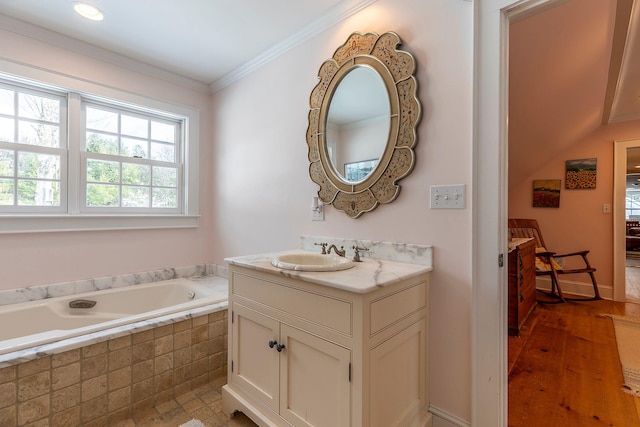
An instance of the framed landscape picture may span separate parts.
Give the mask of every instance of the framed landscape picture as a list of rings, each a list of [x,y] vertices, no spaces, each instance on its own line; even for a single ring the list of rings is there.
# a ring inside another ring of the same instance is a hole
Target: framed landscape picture
[[[597,158],[588,158],[590,159],[567,160],[566,165],[565,188],[568,189],[596,189],[596,170]]]
[[[560,179],[548,179],[544,180],[533,180],[533,207],[559,208],[560,197],[561,181]]]

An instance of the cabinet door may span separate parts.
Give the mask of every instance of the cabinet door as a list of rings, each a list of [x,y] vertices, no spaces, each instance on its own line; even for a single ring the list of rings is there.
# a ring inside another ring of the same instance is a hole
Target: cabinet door
[[[371,427],[386,427],[407,426],[421,411],[426,410],[428,404],[427,375],[426,370],[427,364],[426,345],[427,339],[426,322],[423,318],[370,350],[370,386],[369,421],[367,425]]]
[[[281,339],[286,346],[280,355],[281,377],[281,392],[280,415],[296,427],[346,427],[350,425],[350,389],[349,374],[351,353],[345,348],[290,326],[281,324]]]
[[[272,318],[234,302],[232,308],[234,315],[232,327],[232,354],[233,368],[230,382],[269,406],[276,414],[279,409],[279,354],[276,349],[269,346],[269,342],[273,340],[277,341],[279,336],[279,322]]]

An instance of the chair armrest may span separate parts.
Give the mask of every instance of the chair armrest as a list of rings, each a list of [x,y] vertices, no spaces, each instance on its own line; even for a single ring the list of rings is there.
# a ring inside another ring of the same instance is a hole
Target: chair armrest
[[[587,257],[587,254],[591,251],[587,250],[583,250],[585,251],[579,251],[565,254],[555,255],[554,254],[553,258],[561,259],[567,257],[576,256],[580,256],[585,265],[586,270],[587,269],[592,269],[592,268],[589,261]],[[580,272],[581,270],[584,271],[584,269],[574,269],[570,270],[565,270],[565,272],[569,273]]]
[[[552,257],[556,257],[555,252],[547,251],[543,251],[545,252],[537,252],[534,254],[538,257],[547,258]]]
[[[564,254],[558,254],[552,256],[555,258],[560,258],[572,256],[585,256],[591,251],[587,250],[583,250],[585,251],[580,251]]]

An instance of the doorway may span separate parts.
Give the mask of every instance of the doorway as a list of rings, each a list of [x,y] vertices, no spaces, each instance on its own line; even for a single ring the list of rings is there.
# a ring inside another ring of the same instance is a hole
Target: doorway
[[[474,134],[472,211],[473,221],[473,248],[472,277],[473,299],[472,322],[472,426],[507,426],[507,274],[502,261],[507,251],[507,165],[508,105],[508,31],[510,22],[524,17],[536,10],[557,5],[565,0],[490,0],[475,3],[474,37],[477,51],[483,54],[475,56],[474,87]]]
[[[640,302],[640,139],[615,141],[614,154],[614,254],[614,300],[619,301],[627,301]]]

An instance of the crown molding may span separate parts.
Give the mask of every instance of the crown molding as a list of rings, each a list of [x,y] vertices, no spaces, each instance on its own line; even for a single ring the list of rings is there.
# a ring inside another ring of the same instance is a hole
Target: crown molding
[[[215,93],[259,68],[286,52],[325,30],[364,9],[378,0],[346,0],[339,3],[301,30],[239,67],[209,85],[140,61],[124,55],[116,53],[106,49],[38,26],[16,18],[0,13],[0,28],[18,34],[56,46],[60,48],[99,60],[136,72],[164,80],[187,88],[206,93]]]
[[[210,90],[208,85],[175,73],[145,63],[86,42],[66,36],[61,34],[15,18],[0,13],[0,28],[18,34],[56,46],[66,50],[70,51],[118,66],[129,70],[161,79],[187,88],[206,93]]]
[[[215,93],[226,87],[300,44],[323,31],[366,8],[378,0],[351,0],[341,2],[329,10],[324,14],[301,30],[266,51],[212,83],[210,86],[211,93]]]

